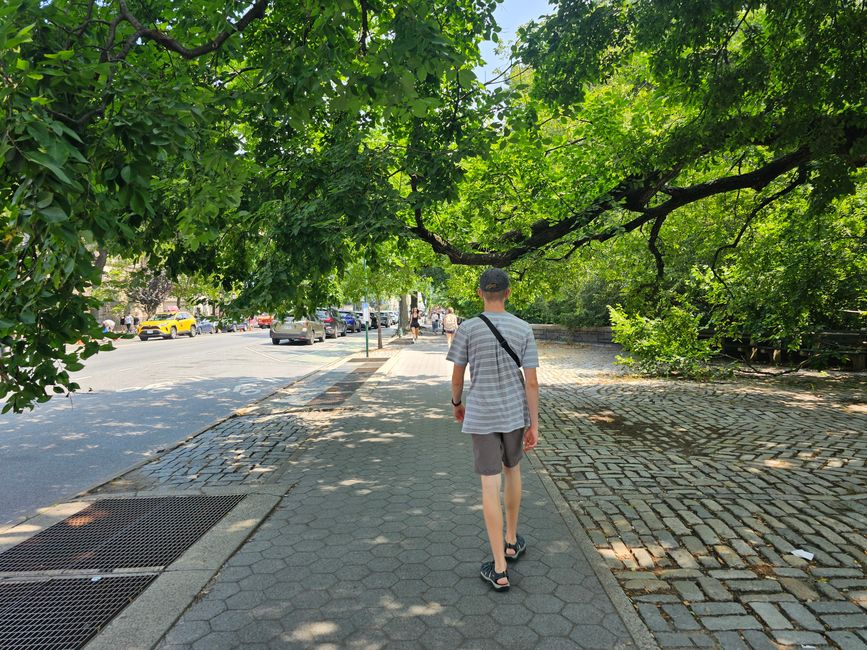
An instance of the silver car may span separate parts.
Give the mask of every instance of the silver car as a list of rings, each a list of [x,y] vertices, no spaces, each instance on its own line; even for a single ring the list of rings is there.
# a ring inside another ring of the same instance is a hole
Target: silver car
[[[290,316],[280,321],[273,321],[270,328],[271,343],[278,346],[283,340],[304,342],[309,345],[313,344],[315,340],[324,341],[326,333],[324,324],[314,316],[308,316],[298,319]]]

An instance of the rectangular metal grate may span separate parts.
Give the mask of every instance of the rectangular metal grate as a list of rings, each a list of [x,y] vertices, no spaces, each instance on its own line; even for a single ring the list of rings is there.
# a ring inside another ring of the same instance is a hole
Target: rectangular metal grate
[[[0,583],[0,650],[67,650],[81,647],[109,621],[144,590],[157,575],[111,576],[97,578],[54,579],[37,582]]]
[[[26,572],[71,569],[105,570],[119,568],[154,567],[169,565],[242,500],[244,495],[196,496],[123,499],[106,499],[95,502],[80,512],[54,525],[31,538],[0,554],[0,572]]]

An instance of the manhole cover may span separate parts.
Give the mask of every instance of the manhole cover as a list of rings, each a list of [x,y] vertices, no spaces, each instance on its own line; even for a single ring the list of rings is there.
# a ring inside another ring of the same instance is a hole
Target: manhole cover
[[[151,574],[117,577],[58,579],[36,582],[0,583],[0,650],[67,650],[81,647],[98,631],[130,602],[141,593],[156,576]]]
[[[220,496],[157,497],[136,499],[106,499],[95,502],[83,510],[10,549],[0,555],[0,572],[23,572],[68,569],[107,569],[164,566],[170,564],[243,499],[243,495]]]

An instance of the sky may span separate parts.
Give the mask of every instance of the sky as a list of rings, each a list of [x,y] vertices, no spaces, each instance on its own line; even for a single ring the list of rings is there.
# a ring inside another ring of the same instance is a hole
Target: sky
[[[501,43],[506,42],[510,43],[514,41],[518,27],[545,14],[553,11],[547,0],[504,0],[495,11],[495,17],[498,24],[501,28],[499,35]],[[476,70],[479,79],[484,82],[495,76],[494,70],[498,68],[503,69],[508,63],[508,54],[499,58],[494,51],[498,44],[487,42],[481,46],[482,55],[487,64]]]

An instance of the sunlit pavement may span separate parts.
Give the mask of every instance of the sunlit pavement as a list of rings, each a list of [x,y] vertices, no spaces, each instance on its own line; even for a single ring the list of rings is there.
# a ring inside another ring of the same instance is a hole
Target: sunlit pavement
[[[524,471],[524,505],[520,528],[530,548],[510,572],[513,587],[506,593],[493,593],[479,578],[479,564],[489,556],[480,509],[478,477],[473,473],[471,445],[452,420],[448,399],[449,364],[444,360],[444,341],[424,336],[418,345],[406,345],[394,366],[373,378],[338,410],[317,413],[307,424],[315,431],[288,466],[280,481],[294,485],[268,519],[232,559],[166,637],[161,648],[276,647],[315,648],[441,647],[601,648],[634,647],[630,635],[571,530],[572,514],[564,519],[538,473],[529,464]]]
[[[0,415],[0,525],[30,514],[38,508],[66,499],[98,481],[108,479],[124,469],[278,387],[364,347],[364,332],[312,345],[272,345],[266,329],[244,333],[228,333],[173,340],[123,340],[115,351],[102,353],[87,361],[85,369],[74,375],[82,389],[70,397],[58,397],[28,413]],[[370,348],[376,350],[376,331],[370,331]]]
[[[527,472],[523,528],[532,551],[513,571],[514,586],[508,594],[489,594],[475,574],[486,553],[470,450],[450,418],[444,345],[429,338],[406,350],[386,381],[362,393],[347,411],[328,415],[308,448],[289,469],[300,481],[258,533],[229,563],[202,601],[189,609],[162,647],[237,647],[258,642],[277,647],[593,647],[608,648],[631,642],[624,629],[649,631],[661,647],[779,648],[816,647],[864,648],[867,641],[867,587],[862,560],[867,549],[864,471],[867,423],[863,380],[697,383],[632,379],[618,373],[612,348],[542,346],[542,441],[533,461],[544,467],[550,486],[575,519],[590,549],[619,587],[618,614],[609,609],[612,587],[603,591],[562,524],[535,473]]]

